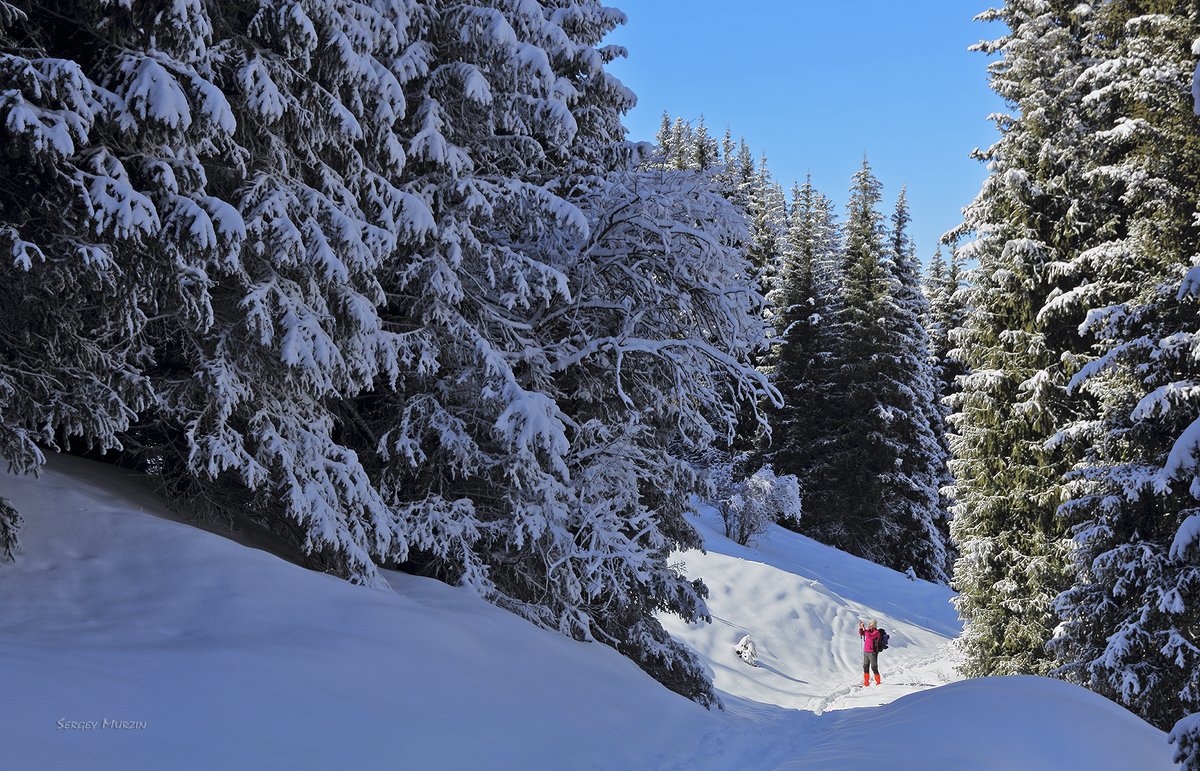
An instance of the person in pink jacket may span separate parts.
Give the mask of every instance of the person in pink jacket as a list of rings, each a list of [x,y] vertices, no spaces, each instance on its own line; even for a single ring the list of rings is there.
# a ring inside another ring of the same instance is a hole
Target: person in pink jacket
[[[877,686],[881,684],[878,662],[880,635],[876,620],[869,620],[865,627],[861,620],[858,625],[858,632],[863,641],[863,685],[867,688],[870,684],[870,672],[873,670]]]

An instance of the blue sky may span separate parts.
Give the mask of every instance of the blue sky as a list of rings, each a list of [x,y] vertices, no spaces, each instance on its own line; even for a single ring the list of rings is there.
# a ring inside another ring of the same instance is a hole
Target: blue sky
[[[613,63],[611,70],[638,95],[639,105],[625,118],[632,139],[653,139],[664,110],[694,122],[702,113],[711,132],[721,137],[727,125],[750,144],[756,158],[765,150],[771,170],[786,190],[809,171],[817,188],[843,206],[851,178],[866,152],[883,189],[888,214],[902,185],[906,185],[913,217],[912,234],[922,261],[928,261],[941,234],[960,222],[960,209],[973,199],[986,173],[982,164],[967,157],[973,148],[991,145],[997,135],[987,116],[1004,105],[987,87],[987,56],[965,50],[980,39],[997,37],[1004,28],[972,21],[973,16],[988,7],[986,0],[855,0],[849,3],[814,0],[609,0],[629,16],[629,23],[611,35],[610,42],[628,47],[629,59]]]

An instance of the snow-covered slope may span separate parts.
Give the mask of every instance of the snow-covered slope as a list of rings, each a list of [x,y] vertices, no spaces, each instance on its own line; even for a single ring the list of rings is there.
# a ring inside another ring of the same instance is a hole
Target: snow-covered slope
[[[661,619],[674,636],[685,641],[708,660],[720,691],[751,701],[814,711],[888,703],[903,695],[958,679],[950,643],[962,630],[947,588],[922,581],[912,581],[891,570],[854,557],[781,528],[772,528],[748,549],[724,539],[716,511],[706,507],[696,522],[709,546],[707,554],[688,552],[679,557],[690,575],[701,575],[709,587],[713,623],[688,626],[669,616]],[[861,688],[862,644],[857,632],[858,621],[874,618],[890,635],[890,648],[879,656],[884,685]],[[749,668],[730,653],[743,634],[750,634],[759,652],[759,668]]]
[[[708,555],[681,554],[689,573],[703,575],[713,589],[714,625],[677,631],[708,659],[730,709],[712,713],[666,691],[613,651],[537,629],[461,590],[411,576],[389,575],[395,594],[358,588],[176,521],[141,487],[112,468],[60,458],[40,480],[0,476],[0,491],[25,513],[24,550],[16,564],[0,566],[0,669],[0,768],[343,768],[652,769],[848,768],[883,762],[889,768],[1170,768],[1165,736],[1115,705],[1076,687],[1034,677],[971,681],[910,693],[953,676],[941,648],[958,629],[944,590],[903,577],[782,531],[773,531],[757,550],[743,550],[710,531]],[[857,667],[857,617],[877,617],[893,634],[893,648],[883,655],[885,687],[851,690]],[[743,627],[758,641],[763,667],[753,671],[731,655]],[[882,707],[815,712],[896,699]],[[131,727],[105,727],[105,721],[127,721]]]

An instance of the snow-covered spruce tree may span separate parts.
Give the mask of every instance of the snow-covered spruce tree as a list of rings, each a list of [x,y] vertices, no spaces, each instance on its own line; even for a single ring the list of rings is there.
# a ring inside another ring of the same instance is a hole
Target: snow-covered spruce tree
[[[80,211],[78,225],[67,216],[65,229],[99,241],[78,264],[103,267],[108,258],[134,286],[119,286],[102,308],[122,310],[122,301],[141,302],[116,334],[101,320],[94,329],[131,347],[158,394],[134,432],[152,464],[171,484],[171,491],[215,512],[261,520],[294,540],[318,565],[359,581],[375,580],[374,561],[402,557],[412,530],[386,503],[343,438],[349,418],[340,414],[344,401],[383,375],[389,380],[433,357],[431,336],[407,328],[384,330],[375,309],[385,299],[379,279],[402,244],[421,238],[435,226],[427,201],[398,187],[409,154],[421,162],[431,149],[420,121],[437,119],[408,105],[404,85],[428,73],[425,10],[414,3],[237,2],[216,5],[182,3],[163,13],[140,6],[63,2],[26,8],[28,34],[72,57],[87,39],[80,62],[59,69],[84,83],[72,109],[83,117],[52,117],[60,142],[49,145],[70,167],[41,188],[51,211]],[[36,68],[55,61],[43,56],[32,67],[15,64],[34,98],[48,99]],[[402,117],[419,123],[410,133],[398,133]],[[134,408],[120,404],[122,421],[133,418]],[[112,406],[115,401],[95,394],[92,404]],[[42,166],[11,175],[29,177]],[[81,312],[98,305],[83,298]]]
[[[787,208],[786,199],[782,190],[771,174],[766,157],[764,153],[760,158],[750,189],[747,213],[749,217],[749,231],[748,256],[751,261],[762,273],[762,286],[766,295],[773,281],[783,249],[784,236],[787,226]]]
[[[225,98],[215,86],[207,59],[213,28],[203,6],[182,2],[168,10],[58,0],[1,4],[0,23],[0,141],[5,150],[0,167],[0,304],[7,311],[0,323],[0,455],[17,471],[34,471],[44,461],[43,450],[121,450],[132,422],[153,403],[151,319],[184,313],[204,303],[206,277],[191,270],[194,263],[226,263],[237,249],[241,220],[231,206],[209,194],[200,158],[226,155],[240,161],[230,135],[235,122]],[[11,555],[15,519],[10,508],[0,502],[0,553]]]
[[[664,158],[671,158],[675,153],[675,149],[673,141],[672,122],[671,117],[668,111],[664,110],[661,117],[660,124],[655,140],[661,156]]]
[[[545,189],[544,182],[554,167],[550,152],[561,162],[578,126],[565,102],[575,93],[556,71],[551,59],[570,55],[562,27],[547,20],[543,7],[531,5],[509,13],[482,3],[423,9],[420,68],[406,85],[408,157],[404,187],[430,214],[430,228],[416,248],[393,261],[383,279],[389,300],[384,316],[389,326],[426,342],[428,354],[403,373],[395,392],[374,392],[358,404],[367,443],[377,454],[381,491],[413,536],[408,558],[414,565],[488,590],[486,549],[476,543],[486,536],[500,538],[509,527],[521,532],[524,516],[539,516],[509,502],[506,491],[520,485],[553,501],[555,489],[538,483],[537,432],[525,438],[521,455],[506,427],[551,407],[518,381],[505,347],[514,344],[531,303],[567,291],[564,277],[532,254],[542,240],[565,239],[567,229],[586,233],[582,215]]]
[[[572,301],[536,320],[536,327],[545,329],[548,374],[552,374],[568,424],[580,426],[572,437],[571,486],[578,508],[577,554],[559,571],[578,574],[585,608],[596,631],[675,690],[703,702],[709,698],[698,687],[703,675],[686,650],[666,637],[652,613],[666,609],[689,620],[703,614],[702,584],[677,577],[666,564],[669,550],[700,545],[683,514],[689,494],[701,492],[701,483],[684,457],[690,452],[732,441],[742,405],[753,405],[769,393],[765,377],[751,366],[751,354],[765,349],[766,337],[754,273],[738,247],[745,234],[739,213],[698,174],[649,172],[615,174],[582,200],[592,226],[592,238],[566,273],[578,291]]]
[[[932,424],[939,443],[942,455],[945,459],[938,485],[941,500],[940,508],[945,514],[945,531],[948,545],[952,548],[952,541],[949,537],[949,513],[952,507],[953,476],[949,468],[950,451],[949,436],[949,397],[958,391],[957,378],[966,373],[962,363],[953,353],[951,338],[954,331],[963,325],[966,317],[964,271],[961,256],[952,248],[950,262],[945,262],[941,247],[937,248],[924,277],[923,290],[927,298],[928,308],[924,323],[929,335],[930,359],[935,386],[935,399],[936,415]]]
[[[160,240],[172,240],[152,202],[131,180],[140,169],[125,164],[160,145],[146,99],[131,104],[96,80],[99,75],[76,61],[80,45],[92,45],[98,32],[85,22],[96,19],[90,3],[0,3],[0,181],[0,381],[0,457],[14,472],[36,472],[44,462],[44,450],[93,447],[103,451],[121,447],[121,434],[153,398],[146,373],[145,319],[155,305],[155,288],[169,281],[172,270],[150,255]],[[17,514],[0,499],[0,558],[11,558],[16,547]],[[158,64],[125,60],[120,76],[133,83],[129,90],[149,89]],[[76,29],[86,30],[73,45],[65,45],[66,36]]]
[[[792,204],[780,262],[770,297],[774,311],[776,345],[772,353],[772,381],[780,393],[782,404],[771,412],[771,438],[763,459],[781,473],[797,475],[807,489],[812,483],[810,469],[821,459],[824,436],[831,428],[825,424],[829,370],[835,360],[837,343],[832,334],[832,323],[837,311],[835,303],[838,290],[835,267],[840,258],[839,234],[831,202],[814,188],[809,177],[804,184],[793,188]]]
[[[177,308],[154,328],[159,354],[153,375],[160,395],[156,419],[142,432],[155,447],[152,459],[178,496],[221,515],[258,520],[297,544],[315,566],[363,583],[379,583],[374,564],[405,554],[411,537],[363,468],[359,452],[347,443],[340,404],[379,380],[390,381],[429,354],[425,338],[384,329],[377,309],[386,300],[379,279],[395,252],[433,227],[427,205],[398,186],[410,148],[421,140],[402,135],[398,121],[409,113],[402,86],[424,67],[425,43],[419,39],[421,8],[404,0],[382,3],[268,1],[255,3],[227,2],[212,17],[213,41],[200,61],[229,104],[228,146],[211,159],[188,152],[164,161],[176,177],[205,180],[210,200],[227,204],[211,222],[185,207],[175,228],[190,228],[201,247],[166,252],[179,274]],[[162,207],[181,205],[165,190]],[[171,40],[166,29],[148,38]]]
[[[1186,270],[1200,250],[1200,233],[1193,218],[1200,202],[1200,127],[1191,109],[1189,89],[1194,59],[1189,46],[1200,32],[1200,17],[1194,3],[1161,3],[1150,16],[1122,3],[1098,4],[1084,24],[1090,65],[1078,80],[1086,90],[1080,106],[1093,132],[1090,144],[1097,156],[1088,172],[1097,189],[1089,197],[1104,204],[1103,242],[1079,254],[1065,269],[1077,284],[1055,300],[1057,308],[1087,315],[1080,333],[1096,341],[1096,357],[1071,383],[1075,395],[1099,405],[1098,416],[1063,427],[1064,441],[1078,441],[1089,448],[1084,460],[1072,474],[1062,512],[1075,534],[1076,581],[1055,603],[1062,622],[1050,648],[1061,663],[1056,673],[1113,699],[1164,730],[1200,707],[1200,572],[1198,550],[1200,480],[1196,352],[1200,350],[1197,272]]]
[[[716,166],[719,161],[720,153],[717,141],[709,133],[702,114],[696,126],[691,158],[688,168],[705,171]]]
[[[397,78],[404,76],[407,10],[397,1],[377,10],[359,3],[179,3],[167,9],[62,0],[25,6],[20,51],[39,50],[38,57],[5,59],[11,147],[27,143],[35,155],[17,159],[6,179],[26,185],[6,233],[28,266],[27,307],[51,289],[63,307],[47,315],[52,332],[25,338],[23,357],[52,340],[71,370],[40,381],[74,390],[42,424],[62,437],[77,433],[102,450],[133,446],[190,502],[228,516],[260,519],[297,542],[317,564],[359,581],[374,580],[373,560],[394,550],[392,518],[350,449],[341,444],[327,404],[354,392],[382,372],[395,376],[406,342],[382,331],[374,307],[384,299],[374,274],[413,220],[402,195],[388,180],[403,166],[403,152],[391,128],[402,106]],[[20,393],[42,399],[36,384]],[[99,414],[103,431],[90,428]]]
[[[1054,666],[1044,647],[1057,623],[1051,603],[1071,580],[1064,523],[1054,513],[1062,499],[1062,476],[1072,463],[1066,445],[1047,443],[1072,416],[1064,389],[1077,364],[1073,354],[1083,347],[1074,324],[1064,317],[1040,314],[1045,300],[1066,283],[1055,268],[1079,252],[1092,225],[1086,203],[1075,194],[1086,187],[1079,160],[1085,132],[1071,106],[1078,98],[1075,83],[1082,70],[1080,46],[1074,34],[1076,3],[1014,0],[980,18],[1007,23],[1009,33],[978,48],[1002,57],[989,66],[991,86],[1017,113],[996,118],[1002,137],[980,157],[989,163],[990,174],[974,202],[965,211],[965,224],[951,238],[975,237],[958,248],[963,258],[977,261],[967,299],[973,312],[952,337],[957,348],[951,354],[969,368],[952,400],[951,418],[955,508],[950,530],[960,554],[955,566],[956,604],[966,624],[961,641],[968,676],[1047,672]]]
[[[931,359],[929,335],[924,325],[929,313],[929,305],[922,290],[920,271],[907,230],[910,217],[907,204],[906,189],[902,187],[891,219],[889,237],[889,265],[893,278],[895,312],[889,325],[889,349],[895,360],[893,373],[897,413],[889,424],[902,443],[903,453],[887,491],[891,499],[888,506],[905,525],[909,542],[900,547],[911,559],[911,566],[921,578],[948,583],[951,567],[947,545],[949,523],[939,490],[949,477],[943,417],[938,400],[937,383]]]
[[[495,554],[506,547],[515,566],[551,550],[541,539],[562,536],[561,510],[566,494],[556,468],[543,469],[548,453],[562,454],[564,438],[553,434],[558,409],[523,373],[522,357],[533,350],[527,336],[533,306],[570,295],[565,276],[543,258],[589,232],[583,215],[547,187],[556,174],[572,174],[575,161],[599,161],[572,152],[585,102],[584,82],[606,80],[603,55],[592,46],[575,43],[563,23],[593,25],[589,9],[569,6],[556,11],[537,3],[500,9],[487,2],[448,6],[423,5],[415,20],[419,41],[402,96],[408,107],[401,124],[407,161],[401,187],[429,221],[416,246],[397,254],[380,276],[388,298],[383,314],[387,327],[419,343],[424,353],[406,367],[393,388],[379,388],[356,401],[348,428],[357,431],[383,497],[410,537],[403,564],[502,598],[533,599],[525,586],[498,590],[489,571]],[[524,615],[573,633],[569,619],[556,619],[557,603],[530,601]],[[602,106],[595,131],[612,145],[620,133],[603,122],[620,107]]]
[[[949,332],[953,327],[944,321],[944,309],[949,306],[945,299],[949,292],[947,285],[948,266],[939,244],[925,271],[923,286],[929,308],[926,326],[930,339],[931,354],[936,362],[941,360],[949,349]]]
[[[722,189],[726,196],[740,211],[749,213],[758,183],[758,177],[753,156],[744,138],[738,141],[732,161],[726,154],[726,173],[721,177]]]
[[[953,331],[963,325],[967,315],[965,284],[966,272],[957,249],[951,248],[949,263],[938,246],[925,274],[923,285],[929,308],[926,324],[930,340],[930,352],[938,385],[939,398],[943,399],[957,391],[956,377],[965,373],[962,363],[951,352],[954,347],[951,338]]]
[[[902,198],[890,240],[879,210],[880,186],[865,162],[854,178],[844,231],[845,243],[841,273],[841,306],[831,325],[838,341],[837,358],[829,369],[816,457],[802,483],[806,489],[804,530],[835,546],[900,570],[913,567],[925,578],[945,580],[945,543],[937,528],[938,502],[936,488],[937,442],[931,427],[932,381],[926,340],[920,321],[919,289],[906,233],[907,211]],[[901,260],[892,254],[899,248]]]
[[[622,16],[590,1],[498,6],[480,3],[428,9],[424,18],[422,69],[405,84],[410,139],[404,188],[428,207],[433,225],[385,277],[387,326],[427,340],[428,355],[400,376],[394,393],[382,388],[356,401],[353,429],[360,432],[384,497],[411,537],[404,566],[473,584],[494,601],[542,625],[616,647],[674,690],[707,704],[716,698],[695,657],[668,637],[653,613],[666,610],[692,620],[706,615],[703,584],[677,576],[666,563],[670,551],[699,544],[682,514],[689,494],[699,488],[690,468],[667,448],[681,436],[694,446],[730,430],[733,399],[756,400],[765,386],[745,361],[763,339],[752,275],[732,245],[745,237],[738,218],[704,179],[665,169],[633,173],[619,118],[633,98],[603,67],[618,51],[596,47]]]
[[[863,167],[855,176],[843,229],[837,312],[829,320],[827,333],[835,342],[833,359],[827,366],[827,374],[823,377],[821,409],[812,419],[817,433],[813,459],[800,478],[805,491],[803,530],[817,539],[856,554],[877,556],[865,549],[870,522],[881,523],[882,493],[879,480],[862,458],[869,431],[864,421],[874,421],[875,394],[870,372],[871,358],[881,343],[882,328],[878,321],[886,317],[884,307],[889,289],[882,263],[884,256],[884,223],[877,207],[881,197],[880,186],[864,160]],[[780,463],[780,470],[791,471],[789,467]]]
[[[737,147],[732,137],[731,128],[727,126],[723,137],[721,141],[721,163],[725,166],[732,166]]]
[[[672,150],[667,159],[670,166],[677,170],[685,170],[691,167],[694,151],[694,138],[691,123],[685,121],[681,116],[677,116],[672,127]]]

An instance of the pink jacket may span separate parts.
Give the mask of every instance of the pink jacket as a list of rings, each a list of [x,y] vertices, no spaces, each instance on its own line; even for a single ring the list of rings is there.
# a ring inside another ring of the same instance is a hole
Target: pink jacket
[[[877,652],[878,641],[880,634],[878,629],[872,628],[859,629],[860,636],[863,637],[863,651],[869,653]]]

